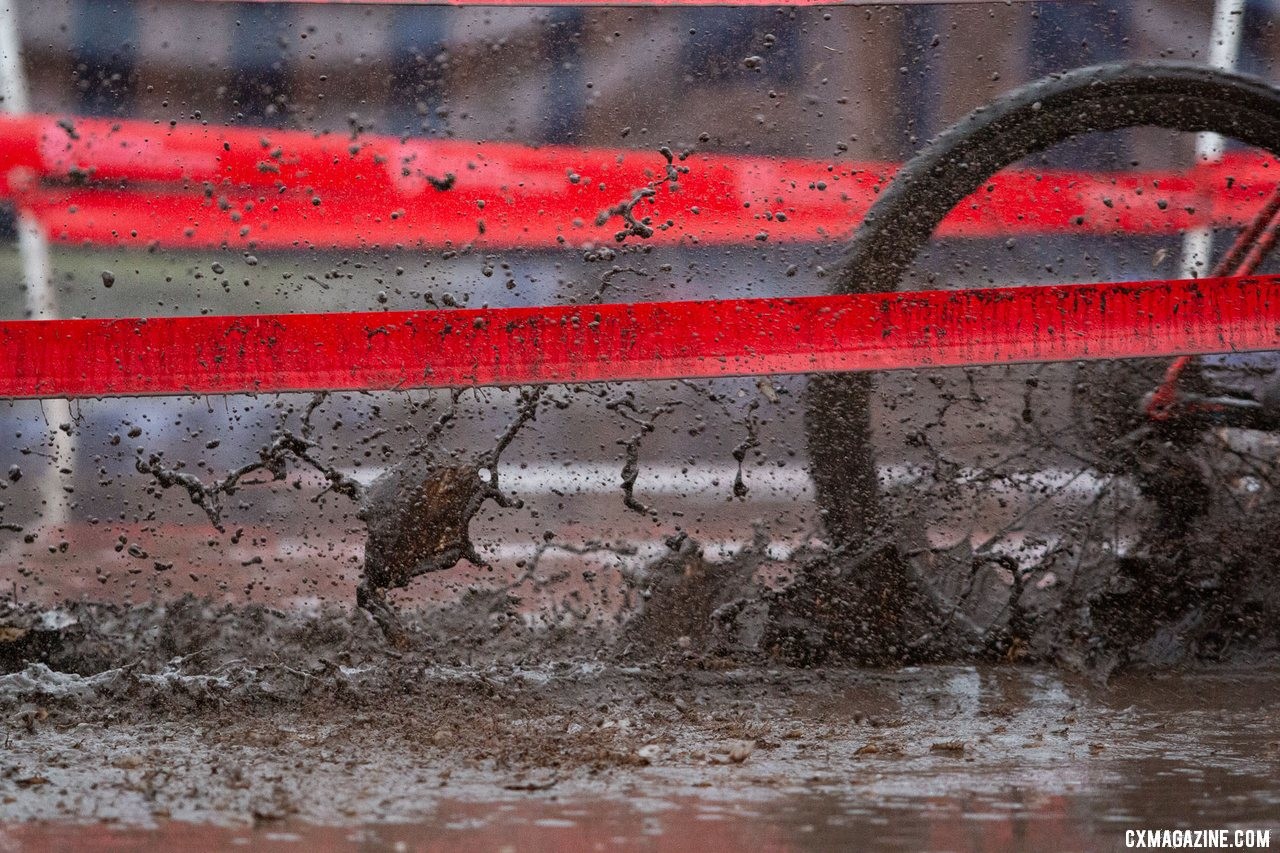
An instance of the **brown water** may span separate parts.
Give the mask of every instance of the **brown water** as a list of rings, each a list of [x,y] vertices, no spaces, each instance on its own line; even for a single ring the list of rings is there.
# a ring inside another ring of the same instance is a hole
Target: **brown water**
[[[1163,675],[1129,673],[1104,688],[1044,670],[937,667],[893,672],[729,673],[711,678],[604,671],[558,687],[554,676],[541,684],[542,697],[563,696],[562,706],[524,706],[497,736],[527,738],[520,750],[476,753],[482,739],[460,727],[447,738],[413,738],[418,720],[364,713],[355,728],[335,738],[335,712],[239,711],[234,719],[172,713],[10,730],[0,773],[0,851],[114,849],[478,850],[739,849],[1122,850],[1126,829],[1213,828],[1269,829],[1280,846],[1280,670]],[[585,742],[570,748],[574,725],[596,726],[592,749],[630,749],[644,760],[606,761],[584,759]],[[686,708],[682,715],[646,714],[646,694]],[[494,721],[475,718],[469,727],[488,729]],[[567,719],[565,705],[587,705]]]

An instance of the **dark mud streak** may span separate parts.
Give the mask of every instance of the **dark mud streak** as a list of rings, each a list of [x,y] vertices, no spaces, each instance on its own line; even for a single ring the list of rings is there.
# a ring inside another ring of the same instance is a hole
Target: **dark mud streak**
[[[689,173],[688,167],[675,165],[675,159],[670,149],[663,145],[659,150],[666,160],[665,172],[663,176],[638,189],[634,190],[630,198],[599,212],[595,220],[596,226],[603,226],[612,218],[616,216],[622,219],[626,227],[614,234],[616,242],[622,243],[629,237],[633,236],[643,239],[651,238],[656,232],[648,217],[636,218],[635,210],[644,201],[653,199],[657,194],[658,188],[665,184],[671,193],[678,193],[680,175]]]
[[[634,492],[640,469],[639,451],[645,437],[654,431],[661,417],[675,411],[681,402],[673,400],[658,404],[645,411],[638,407],[634,393],[629,391],[623,396],[606,404],[606,408],[615,412],[626,421],[637,426],[638,430],[630,438],[618,440],[617,444],[624,449],[624,463],[621,476],[625,507],[643,515],[650,515],[651,509],[637,500]]]
[[[160,454],[151,454],[144,460],[140,455],[135,464],[139,473],[151,475],[163,490],[178,486],[186,491],[191,501],[205,512],[213,526],[221,532],[223,512],[222,497],[233,495],[243,486],[283,481],[287,476],[288,460],[292,457],[321,473],[327,481],[325,492],[334,491],[358,502],[364,497],[364,486],[341,471],[314,458],[312,451],[318,446],[310,439],[313,430],[311,418],[328,395],[315,394],[305,409],[301,421],[300,434],[295,434],[281,425],[270,443],[259,450],[259,459],[238,468],[211,484],[206,484],[193,474],[165,465]],[[242,482],[246,476],[263,470],[271,476],[269,481],[257,480]],[[312,499],[318,501],[324,492]]]

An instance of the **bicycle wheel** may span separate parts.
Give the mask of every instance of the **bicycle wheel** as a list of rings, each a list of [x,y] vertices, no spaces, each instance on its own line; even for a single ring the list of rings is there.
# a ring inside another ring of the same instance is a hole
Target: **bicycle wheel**
[[[1202,446],[1190,456],[1178,441],[1140,448],[1118,446],[1135,425],[1136,400],[1159,383],[1163,362],[1141,361],[1080,366],[1056,365],[931,372],[877,383],[868,375],[837,375],[812,378],[808,389],[807,424],[811,470],[828,536],[839,545],[862,548],[889,540],[920,563],[943,599],[958,607],[977,585],[1014,586],[1021,596],[1028,564],[1065,585],[1074,585],[1088,564],[1104,564],[1111,577],[1131,570],[1126,560],[1151,544],[1143,534],[1168,514],[1170,500],[1208,504],[1206,468],[1216,468],[1216,480],[1237,478],[1242,467],[1259,483],[1270,478],[1234,447],[1209,460]],[[835,292],[854,293],[910,289],[915,265],[945,217],[1000,170],[1085,134],[1144,127],[1186,132],[1211,131],[1280,156],[1280,92],[1258,79],[1182,64],[1116,64],[1083,69],[1034,82],[967,116],[905,165],[871,210],[855,236],[834,284]],[[970,614],[978,624],[997,627],[1019,616],[997,594]],[[962,430],[980,449],[961,459],[945,447]],[[875,433],[897,430],[901,441],[895,454],[878,447]],[[1065,261],[1057,264],[1051,282],[1081,280]],[[1143,478],[1143,470],[1163,470],[1161,490]],[[946,420],[965,412],[964,425],[947,432]],[[1045,606],[1069,607],[1076,591]],[[1017,442],[1036,446],[1036,453],[1020,453]],[[922,403],[923,390],[932,395],[936,409]]]

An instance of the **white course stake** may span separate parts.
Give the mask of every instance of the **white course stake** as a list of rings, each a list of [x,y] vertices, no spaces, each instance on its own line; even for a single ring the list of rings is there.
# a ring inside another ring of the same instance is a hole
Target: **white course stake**
[[[1243,31],[1243,22],[1246,0],[1216,0],[1212,25],[1208,61],[1211,66],[1221,70],[1234,70],[1237,65]],[[1213,247],[1213,235],[1210,227],[1201,227],[1187,231],[1184,237],[1181,266],[1181,278],[1191,278],[1208,274],[1208,267]],[[1199,133],[1196,138],[1195,154],[1198,162],[1213,163],[1222,160],[1225,148],[1224,137],[1213,133]]]
[[[59,427],[73,423],[70,403],[65,400],[51,400],[43,402],[43,411],[51,433],[51,460],[38,482],[43,507],[40,527],[54,529],[64,525],[69,515],[69,502],[63,487],[63,472],[72,472],[74,457],[74,443],[71,435]],[[17,215],[19,248],[27,299],[27,313],[33,319],[51,319],[57,316],[56,294],[53,289],[47,239],[38,221],[20,209]],[[16,11],[12,1],[0,2],[0,70],[0,113],[21,114],[30,110]]]

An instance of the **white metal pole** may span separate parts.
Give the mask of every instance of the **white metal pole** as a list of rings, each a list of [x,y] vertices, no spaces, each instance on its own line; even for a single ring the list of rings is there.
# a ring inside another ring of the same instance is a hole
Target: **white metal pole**
[[[51,463],[39,479],[39,488],[42,500],[41,527],[59,528],[67,522],[69,505],[63,486],[63,472],[72,470],[75,450],[72,435],[59,427],[73,422],[70,403],[65,400],[46,401],[43,409],[51,431]],[[49,319],[57,316],[56,296],[51,283],[51,268],[47,239],[38,221],[20,209],[17,215],[18,244],[26,290],[27,313],[33,319]],[[0,98],[0,111],[9,114],[20,114],[29,111],[28,91],[22,59],[17,13],[13,0],[0,0]]]
[[[1213,67],[1224,70],[1234,70],[1238,63],[1246,0],[1216,0],[1213,16],[1208,62]],[[1181,267],[1182,278],[1193,278],[1207,273],[1213,247],[1213,234],[1209,227],[1190,229],[1184,236]],[[1196,157],[1198,162],[1212,163],[1222,160],[1225,148],[1223,136],[1211,133],[1199,133],[1196,138]]]
[[[22,65],[20,38],[16,20],[16,11],[13,6],[13,0],[8,0],[0,6],[0,79],[0,95],[4,100],[0,108],[3,112],[13,114],[25,113],[30,110],[24,71]]]

